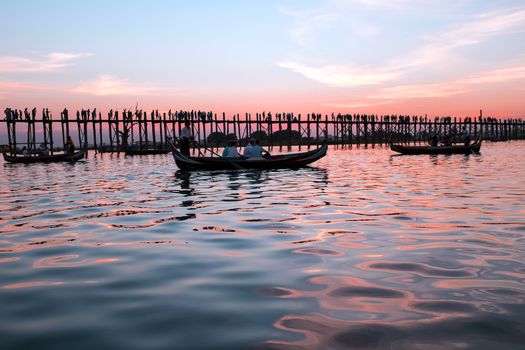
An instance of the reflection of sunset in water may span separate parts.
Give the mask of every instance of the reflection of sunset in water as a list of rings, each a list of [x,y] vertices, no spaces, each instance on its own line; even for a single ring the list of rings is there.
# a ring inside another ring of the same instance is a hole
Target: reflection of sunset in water
[[[381,349],[520,349],[524,330],[525,278],[524,166],[521,160],[525,142],[508,144],[487,144],[481,155],[397,157],[384,147],[331,149],[326,158],[305,169],[265,171],[178,172],[170,156],[125,157],[91,156],[86,162],[28,166],[2,165],[5,176],[0,179],[0,298],[3,320],[9,320],[9,333],[1,339],[10,347],[29,348],[18,333],[37,343],[50,339],[72,346],[66,330],[77,330],[74,341],[88,349],[102,345],[108,348],[170,348],[183,343],[187,349],[219,348],[336,349],[368,348]],[[43,325],[32,329],[25,324]],[[95,337],[103,331],[106,337]]]

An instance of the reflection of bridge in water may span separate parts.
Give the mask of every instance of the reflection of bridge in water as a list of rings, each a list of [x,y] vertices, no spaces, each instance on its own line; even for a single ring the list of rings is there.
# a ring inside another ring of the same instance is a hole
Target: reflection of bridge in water
[[[324,115],[313,113],[305,115],[289,113],[258,113],[254,115],[247,113],[242,117],[238,114],[228,117],[224,113],[219,116],[213,112],[191,111],[162,112],[156,111],[147,112],[140,110],[109,111],[105,117],[95,109],[77,111],[71,118],[67,109],[62,110],[59,118],[53,118],[48,109],[44,109],[39,117],[35,108],[30,112],[6,108],[4,120],[0,120],[7,128],[9,148],[14,154],[21,146],[26,146],[30,151],[34,151],[37,143],[43,143],[53,149],[61,149],[65,143],[67,136],[72,136],[78,146],[94,148],[102,152],[116,152],[128,150],[132,147],[142,150],[166,150],[169,138],[179,135],[184,122],[189,121],[195,139],[200,145],[208,147],[221,147],[229,139],[238,139],[242,144],[251,138],[260,139],[264,146],[290,147],[294,145],[305,146],[320,144],[326,139],[331,143],[341,145],[360,145],[398,143],[418,143],[427,142],[429,135],[434,134],[441,138],[448,134],[455,141],[459,141],[464,127],[469,132],[472,138],[480,137],[487,140],[497,141],[525,139],[525,122],[521,119],[500,119],[483,117],[480,110],[480,116],[473,118],[405,116],[386,116],[350,114]]]

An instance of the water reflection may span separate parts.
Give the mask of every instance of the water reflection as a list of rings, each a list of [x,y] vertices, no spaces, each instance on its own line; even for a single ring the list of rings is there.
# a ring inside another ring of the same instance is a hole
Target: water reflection
[[[0,178],[0,295],[4,325],[2,348],[54,347],[55,343],[77,348],[129,348],[242,349],[246,348],[325,349],[371,348],[380,349],[518,349],[522,347],[525,308],[524,185],[522,155],[525,143],[487,145],[482,155],[392,157],[389,149],[330,149],[329,154],[309,168],[288,170],[177,172],[171,157],[93,157],[70,168],[52,165],[4,167],[6,175]],[[69,329],[82,330],[69,338]]]
[[[180,189],[179,193],[186,197],[191,197],[195,195],[195,189],[191,185],[191,172],[183,171],[180,170],[175,173],[175,179],[180,183]],[[191,207],[194,205],[194,201],[190,198],[191,199],[185,199],[181,201],[181,207]]]

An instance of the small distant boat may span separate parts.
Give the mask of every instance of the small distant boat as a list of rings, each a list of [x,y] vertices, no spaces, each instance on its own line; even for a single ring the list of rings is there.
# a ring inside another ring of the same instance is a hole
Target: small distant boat
[[[67,162],[75,162],[83,158],[84,158],[85,153],[84,149],[70,154],[68,153],[63,153],[45,156],[41,156],[33,155],[29,156],[15,155],[9,155],[4,152],[3,155],[5,161],[12,163],[21,163],[25,164],[36,163],[44,163]]]
[[[267,169],[296,168],[303,167],[320,159],[326,155],[328,146],[324,144],[320,147],[314,150],[300,153],[296,153],[273,155],[266,155],[265,157],[247,158],[243,157],[235,158],[228,158],[219,156],[213,157],[197,157],[187,156],[183,154],[171,143],[172,153],[177,166],[182,170],[218,170],[229,169],[233,170],[256,169]]]
[[[166,154],[170,152],[170,150],[166,149],[141,149],[143,150],[137,149],[129,149],[125,151],[126,156],[127,155],[151,155],[162,154]]]
[[[427,154],[464,154],[479,153],[482,141],[478,140],[468,145],[460,144],[455,144],[447,146],[413,146],[393,144],[390,145],[391,150],[399,153],[408,155]]]
[[[124,147],[125,153],[127,155],[147,155],[166,154],[170,152],[170,149],[164,145],[159,143],[147,142],[135,142],[128,147]]]

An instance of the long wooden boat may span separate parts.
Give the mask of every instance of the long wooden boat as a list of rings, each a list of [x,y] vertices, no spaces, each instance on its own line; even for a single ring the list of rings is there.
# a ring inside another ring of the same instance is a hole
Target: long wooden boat
[[[8,153],[3,153],[4,161],[12,163],[22,163],[26,164],[35,163],[43,163],[66,162],[75,162],[83,158],[85,154],[85,150],[81,150],[71,154],[67,153],[63,153],[46,156],[32,156],[10,155],[6,154]]]
[[[320,159],[326,155],[328,146],[324,144],[320,147],[314,150],[300,153],[294,153],[274,155],[269,155],[262,157],[247,158],[243,157],[236,158],[215,156],[216,157],[197,157],[187,156],[183,154],[171,143],[172,153],[179,170],[217,170],[230,169],[234,170],[253,169],[268,169],[291,168],[296,168],[303,167]]]
[[[391,150],[402,154],[412,155],[423,154],[464,154],[479,153],[482,141],[478,140],[473,143],[469,145],[457,144],[452,145],[448,146],[415,146],[392,144],[390,145]]]

